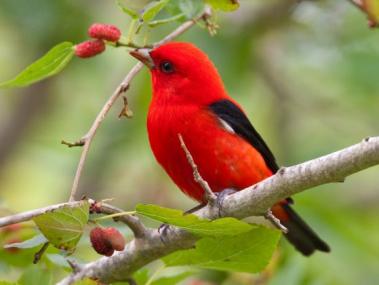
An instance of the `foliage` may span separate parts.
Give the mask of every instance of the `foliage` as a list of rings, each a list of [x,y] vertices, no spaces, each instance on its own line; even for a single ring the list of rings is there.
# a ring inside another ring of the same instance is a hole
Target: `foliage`
[[[50,243],[56,247],[68,251],[73,251],[81,237],[85,226],[88,221],[89,215],[89,203],[86,201],[82,201],[80,205],[75,207],[67,206],[62,207],[52,212],[49,212],[36,217],[33,220]]]
[[[59,44],[54,47],[41,58],[29,66],[13,79],[0,84],[0,87],[24,87],[44,79],[55,75],[61,71],[69,62],[73,56],[74,52],[73,48],[73,44],[69,42],[64,42]]]
[[[211,236],[215,237],[222,236],[232,236],[237,235],[251,231],[254,227],[254,226],[233,218],[223,218],[211,221],[198,218],[198,217],[192,214],[184,214],[183,211],[165,208],[154,205],[148,205],[138,204],[136,208],[137,213],[158,221],[176,226],[184,229],[198,236]]]

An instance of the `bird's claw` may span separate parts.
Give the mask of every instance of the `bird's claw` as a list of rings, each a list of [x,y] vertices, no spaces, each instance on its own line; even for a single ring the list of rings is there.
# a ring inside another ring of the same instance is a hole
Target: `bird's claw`
[[[218,216],[221,217],[222,215],[223,204],[226,197],[237,192],[237,191],[231,188],[227,188],[223,190],[223,191],[215,193],[217,197],[216,200],[215,206],[217,207],[218,211]]]
[[[168,241],[167,234],[170,228],[170,226],[171,225],[163,223],[165,224],[160,225],[159,229],[158,227],[158,232],[160,235],[160,239],[162,242],[162,243],[166,244]]]

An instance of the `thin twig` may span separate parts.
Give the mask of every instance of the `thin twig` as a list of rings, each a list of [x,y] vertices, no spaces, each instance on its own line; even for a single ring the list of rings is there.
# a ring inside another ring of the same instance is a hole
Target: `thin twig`
[[[12,224],[28,221],[32,219],[37,216],[50,212],[54,211],[58,209],[66,206],[70,206],[74,207],[80,205],[81,201],[71,201],[73,202],[69,202],[52,205],[38,209],[36,209],[29,211],[24,212],[13,215],[0,218],[0,227],[3,227]]]
[[[178,134],[179,141],[182,148],[186,155],[186,157],[193,171],[194,180],[203,188],[205,197],[208,202],[212,205],[216,202],[217,198],[215,194],[211,189],[208,183],[202,177],[198,170],[198,168],[195,162],[182,137],[181,134]]]
[[[141,222],[138,217],[135,216],[130,214],[129,215],[123,214],[122,216],[118,216],[113,218],[115,221],[119,221],[126,224],[132,231],[136,239],[137,238],[143,238],[147,236],[149,232],[149,231]],[[105,203],[99,202],[94,202],[97,204],[93,204],[93,208],[96,208],[96,212],[105,214],[110,215],[122,213],[126,213],[123,210],[111,205]]]
[[[288,233],[288,229],[283,225],[282,225],[280,220],[273,214],[271,210],[268,210],[265,215],[265,218],[272,222],[272,224],[284,233]]]
[[[123,93],[129,88],[131,80],[136,76],[143,66],[142,62],[138,62],[131,70],[121,83],[116,89],[112,95],[107,101],[97,116],[90,129],[87,133],[80,141],[84,141],[82,153],[78,164],[73,183],[71,190],[69,201],[72,201],[76,200],[76,196],[78,189],[79,183],[84,166],[88,153],[91,143],[95,135],[97,130],[103,121],[105,117],[115,102],[120,96]],[[171,41],[175,38],[182,34],[194,25],[197,21],[201,20],[204,16],[209,14],[211,12],[207,9],[199,16],[195,19],[187,21],[181,25],[171,33],[165,37],[160,41],[152,45],[153,47],[157,47],[167,42]]]
[[[97,116],[89,131],[87,133],[82,139],[85,142],[83,148],[82,152],[75,175],[74,180],[72,187],[69,201],[75,201],[78,188],[79,182],[83,169],[88,153],[91,143],[99,127],[105,118],[107,114],[113,105],[120,95],[124,93],[129,87],[130,82],[142,68],[143,64],[139,62],[133,67],[105,104]]]
[[[85,142],[85,140],[84,139],[80,139],[80,140],[73,143],[63,140],[61,140],[61,144],[67,145],[69,148],[73,147],[84,146]]]
[[[73,271],[73,273],[77,273],[81,271],[82,270],[82,266],[75,261],[74,259],[68,259],[70,258],[66,259],[67,262]]]

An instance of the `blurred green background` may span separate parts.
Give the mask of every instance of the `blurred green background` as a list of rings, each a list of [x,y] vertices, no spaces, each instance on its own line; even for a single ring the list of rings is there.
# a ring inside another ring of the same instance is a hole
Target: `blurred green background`
[[[193,42],[207,53],[219,69],[229,93],[241,104],[282,165],[296,164],[337,150],[379,133],[379,31],[368,29],[365,16],[346,1],[306,1],[272,0],[268,1],[244,0],[239,11],[229,14],[219,13],[217,18],[220,28],[216,36],[210,37],[206,30],[196,26],[179,39]],[[75,59],[60,75],[24,89],[0,90],[0,207],[16,212],[27,210],[67,200],[81,150],[77,148],[70,149],[60,143],[61,139],[75,141],[85,134],[104,103],[135,62],[123,49],[108,48],[104,54],[89,60]],[[295,207],[332,247],[331,254],[318,253],[309,258],[303,257],[285,242],[282,243],[269,269],[261,275],[232,274],[228,275],[215,272],[203,272],[202,276],[217,284],[343,284],[379,284],[379,168],[375,167],[348,178],[345,183],[326,185],[297,195]],[[133,210],[136,203],[152,203],[185,210],[196,205],[176,188],[155,161],[148,145],[145,123],[151,91],[148,71],[144,70],[133,82],[127,95],[135,117],[130,120],[116,118],[122,106],[121,100],[116,104],[100,129],[92,145],[80,184],[80,193],[96,199],[114,198],[113,204],[127,210]],[[112,1],[59,0],[0,0],[0,82],[9,79],[56,44],[66,40],[77,42],[85,40],[87,27],[94,22],[114,23],[126,33],[129,20]],[[0,261],[0,280],[16,278],[21,272],[5,259]],[[159,39],[176,27],[177,23],[152,30],[149,35],[149,42]]]

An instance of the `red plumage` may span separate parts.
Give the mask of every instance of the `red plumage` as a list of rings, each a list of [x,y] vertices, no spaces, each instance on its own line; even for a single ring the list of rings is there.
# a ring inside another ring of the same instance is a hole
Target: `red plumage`
[[[153,95],[148,114],[147,125],[151,148],[157,160],[180,189],[189,196],[200,202],[204,202],[204,192],[200,185],[194,181],[192,169],[187,160],[178,138],[178,134],[182,135],[184,141],[198,167],[199,172],[214,192],[219,192],[229,188],[240,190],[256,183],[272,175],[277,169],[276,162],[268,148],[259,135],[252,126],[238,104],[226,93],[221,78],[213,64],[203,52],[191,44],[185,43],[168,43],[147,53],[139,51],[132,52],[133,55],[148,65],[151,69],[153,89]],[[301,227],[287,236],[303,254],[311,254],[316,248],[327,252],[328,248],[309,227],[305,229]],[[272,207],[284,224],[291,228],[290,214],[294,213],[289,207],[287,201],[283,201]],[[291,234],[300,235],[310,240],[310,245],[291,239]],[[298,216],[291,215],[295,224],[304,223]]]

